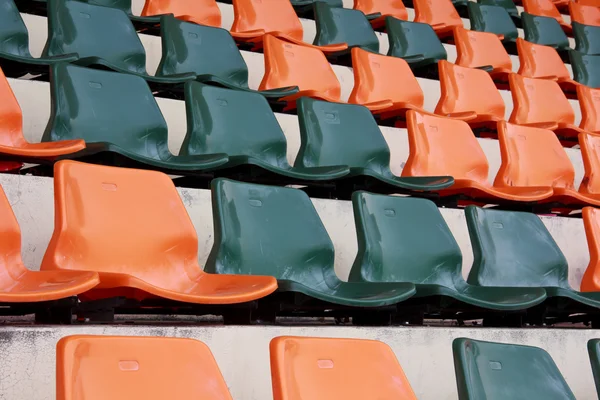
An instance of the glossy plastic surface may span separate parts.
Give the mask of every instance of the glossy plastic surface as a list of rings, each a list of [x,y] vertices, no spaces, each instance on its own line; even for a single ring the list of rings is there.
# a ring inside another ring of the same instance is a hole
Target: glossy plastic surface
[[[566,23],[561,14],[552,0],[522,0],[522,4],[524,8],[524,11],[530,14],[540,16],[554,18],[561,26],[565,32],[569,32],[571,28],[570,24]]]
[[[318,400],[381,399],[412,400],[417,399],[392,349],[383,342],[369,340],[281,336],[271,340],[270,347],[271,370],[274,400],[301,400],[305,399]]]
[[[493,33],[501,37],[504,42],[514,41],[518,36],[518,30],[506,9],[500,6],[480,4],[470,1],[467,6],[468,8],[470,24],[472,30],[476,31]]]
[[[491,33],[468,30],[461,26],[453,28],[454,38],[457,54],[457,58],[455,64],[465,67],[474,68],[487,67],[486,69],[491,67],[491,71],[487,71],[494,77],[497,77],[502,79],[506,79],[506,75],[512,72],[512,62],[499,37],[495,34]]]
[[[583,54],[594,55],[600,55],[600,26],[594,26],[584,25],[577,22],[572,22],[573,32],[576,45],[575,50]]]
[[[510,287],[518,285],[508,283],[502,287],[484,288],[467,285],[462,276],[462,255],[459,247],[436,205],[429,200],[416,198],[378,195],[359,191],[354,193],[352,197],[358,241],[358,252],[350,273],[349,280],[359,282],[413,282],[417,289],[416,297],[445,296],[479,307],[500,310],[515,310],[524,309],[540,303],[546,298],[544,289],[529,289]]]
[[[536,399],[559,400],[575,400],[575,397],[550,355],[544,350],[537,347],[480,341],[466,338],[458,338],[453,341],[454,362],[459,398],[463,400],[475,400]]]
[[[386,30],[388,35],[389,45],[388,55],[405,59],[413,69],[434,64],[447,58],[447,54],[445,49],[431,26],[427,24],[399,20],[391,17],[386,17]]]
[[[197,399],[228,400],[232,399],[218,366],[209,348],[203,343],[194,339],[155,337],[74,335],[61,338],[58,342],[56,351],[57,363],[56,376],[57,400],[123,400],[138,399],[153,400],[176,399]]]
[[[537,16],[523,11],[521,14],[522,27],[526,41],[542,45],[550,46],[560,51],[568,51],[570,48],[569,39],[556,19],[549,17]]]
[[[580,84],[577,88],[577,93],[581,111],[582,117],[580,125],[580,128],[588,132],[600,132],[600,89],[594,89]]]
[[[478,0],[478,3],[482,5],[499,6],[504,8],[509,15],[514,18],[519,18],[519,11],[516,6],[514,0]]]
[[[600,291],[600,209],[591,207],[585,207],[582,211],[583,220],[586,236],[590,257],[589,262],[581,281],[581,292],[596,292]],[[596,372],[600,373],[598,369]]]
[[[371,24],[375,29],[385,25],[385,21],[386,17],[393,17],[402,20],[408,20],[408,13],[406,8],[403,3],[403,0],[354,0],[354,9],[362,11],[367,17],[372,16]]]
[[[600,197],[600,135],[596,135],[585,133],[579,133],[579,141],[584,168],[584,176],[578,191],[585,195],[589,195],[593,197]]]
[[[165,14],[173,14],[176,18],[197,24],[215,27],[221,27],[221,12],[215,0],[146,0],[141,15],[144,16],[153,16]]]
[[[55,229],[42,263],[42,270],[81,270],[99,272],[100,279],[99,291],[90,293],[92,297],[123,296],[140,300],[154,296],[178,301],[207,304],[224,304],[245,302],[263,297],[277,289],[276,281],[272,277],[260,276],[247,277],[243,276],[213,275],[204,273],[198,263],[198,240],[196,232],[176,189],[169,177],[159,172],[101,166],[62,160],[55,165]]]
[[[596,88],[600,88],[600,55],[585,55],[573,50],[569,54],[573,72],[574,80],[589,87]]]
[[[600,399],[600,339],[592,339],[588,341],[588,350],[593,374],[597,392]]]
[[[414,21],[431,25],[438,35],[445,36],[451,33],[453,27],[462,26],[462,21],[451,0],[413,0],[413,4],[415,12],[415,16]]]
[[[595,26],[600,26],[600,5],[590,5],[582,4],[571,1],[569,3],[569,13],[571,18],[571,22],[575,22],[586,25]]]
[[[566,66],[558,53],[554,48],[529,42],[519,37],[516,42],[520,65],[518,72],[519,75],[529,78],[546,79],[557,81],[563,90],[576,91],[577,83],[571,79],[571,76]]]
[[[412,296],[415,291],[413,284],[346,283],[337,278],[334,267],[334,247],[309,197],[299,189],[241,183],[225,179],[214,179],[212,183],[212,202],[215,240],[205,270],[214,273],[244,274],[248,275],[263,274],[273,276],[278,280],[279,292],[296,292],[331,303],[351,306],[374,307],[395,304]]]

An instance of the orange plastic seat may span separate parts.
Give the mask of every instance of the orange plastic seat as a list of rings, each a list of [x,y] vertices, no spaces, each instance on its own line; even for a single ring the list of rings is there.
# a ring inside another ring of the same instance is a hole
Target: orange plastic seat
[[[463,67],[441,59],[438,64],[441,92],[440,99],[435,110],[435,114],[441,115],[466,121],[472,128],[487,127],[495,128],[496,122],[504,119],[505,105],[503,100],[490,75],[485,70]]]
[[[600,7],[600,0],[569,0],[575,2],[581,5],[585,5],[592,6]]]
[[[463,26],[462,21],[451,0],[413,0],[413,4],[415,12],[415,22],[426,23],[432,26],[439,37],[451,36],[453,28],[457,26]]]
[[[282,336],[271,339],[270,348],[271,370],[274,400],[332,400],[373,399],[416,400],[416,397],[392,349],[384,343],[371,340],[301,337]]]
[[[576,191],[574,186],[575,170],[565,150],[554,133],[550,130],[534,127],[516,125],[503,121],[498,123],[498,133],[502,163],[494,183],[494,187],[534,186],[543,187],[553,187],[553,196],[547,200],[569,206],[593,205],[600,206],[600,197],[593,197]]]
[[[422,109],[424,102],[424,94],[408,63],[401,58],[382,55],[373,53],[354,47],[351,52],[354,80],[354,87],[347,102],[364,105],[375,114],[379,114],[382,120],[397,117],[404,119],[404,115],[408,109]]]
[[[575,119],[574,111],[557,82],[552,80],[528,78],[513,73],[509,77],[509,84],[513,101],[513,110],[508,121],[515,124],[537,127],[554,131],[565,143],[576,142],[577,136],[582,130],[574,125]]]
[[[554,4],[552,0],[522,0],[524,11],[530,14],[539,16],[548,17],[556,19],[563,29],[568,35],[572,35],[572,29],[570,24],[566,23],[555,4]]]
[[[577,86],[581,85],[572,79],[569,72],[558,53],[554,48],[529,42],[521,38],[517,38],[516,43],[520,64],[518,74],[528,78],[545,79],[556,81],[564,92],[569,95],[570,98],[574,98]]]
[[[582,211],[583,222],[589,251],[590,259],[587,267],[582,278],[580,290],[582,292],[596,292],[600,291],[600,209],[589,207],[585,207]]]
[[[595,133],[600,133],[600,89],[591,88],[580,84],[577,88],[577,94],[580,106],[582,117],[580,128],[585,131]]]
[[[89,299],[120,296],[141,300],[155,297],[192,303],[211,304],[225,304],[245,302],[263,297],[275,290],[278,285],[273,277],[256,276],[216,275],[204,273],[198,263],[198,240],[196,232],[176,189],[170,177],[160,172],[93,165],[70,161],[60,161],[55,166],[55,229],[42,263],[42,269],[47,271],[64,270],[98,271],[101,284],[87,295]]]
[[[21,256],[21,235],[20,228],[7,198],[2,188],[0,186],[0,230],[1,234],[0,247],[0,302],[17,303],[51,301],[78,295],[96,286],[99,282],[98,274],[91,272],[67,271],[32,271],[27,269],[23,263]]]
[[[571,17],[571,20],[585,25],[600,26],[600,4],[594,5],[588,5],[571,1],[569,4],[569,13]]]
[[[53,142],[37,143],[31,143],[27,142],[23,134],[23,122],[22,111],[14,94],[2,70],[0,68],[0,97],[3,99],[0,103],[0,157],[15,159],[32,162],[37,161],[51,161],[62,155],[71,154],[85,149],[85,142],[82,140],[69,140]]]
[[[551,197],[553,193],[552,188],[548,187],[537,188],[533,187],[506,187],[494,188],[488,180],[489,166],[488,161],[478,141],[466,122],[414,111],[408,111],[407,116],[407,123],[410,153],[407,161],[402,171],[402,177],[449,175],[454,177],[455,183],[450,188],[439,191],[442,196],[454,195],[458,194],[490,204],[496,204],[500,201],[509,201],[530,202],[542,200]]]
[[[454,40],[456,47],[457,55],[456,64],[464,67],[484,69],[489,72],[492,78],[502,81],[507,81],[508,74],[512,73],[512,62],[498,35],[491,33],[468,30],[461,26],[454,28]]]
[[[56,354],[56,400],[121,400],[142,399],[146,400],[187,399],[231,400],[227,386],[209,347],[200,341],[183,338],[118,336],[73,335],[61,338],[57,343]]]
[[[256,48],[260,48],[266,34],[270,34],[288,42],[305,46],[316,48],[324,52],[338,52],[347,49],[348,45],[345,43],[334,44],[322,46],[317,46],[304,42],[303,37],[303,28],[299,19],[292,5],[289,1],[274,0],[232,0],[234,11],[234,20],[230,32],[236,41],[253,43]]]
[[[579,192],[587,196],[598,198],[600,198],[600,135],[585,133],[579,133],[579,141],[584,168],[584,176],[579,188]]]
[[[402,20],[408,20],[408,13],[406,8],[404,5],[402,0],[354,0],[354,9],[362,11],[366,16],[377,14],[381,14],[379,17],[375,18],[370,21],[373,28],[376,29],[383,27],[385,24],[385,18],[389,16]]]
[[[23,167],[23,163],[19,162],[9,161],[2,161],[4,162],[0,162],[0,172],[11,172],[19,170]]]
[[[290,85],[299,87],[299,92],[281,99],[289,104],[285,109],[294,109],[296,99],[305,96],[332,102],[340,102],[341,86],[330,64],[323,53],[318,49],[292,43],[277,39],[274,35],[267,34],[264,39],[265,72],[258,90],[266,90],[279,88]]]
[[[153,16],[167,14],[173,14],[176,18],[202,25],[217,27],[221,28],[221,12],[215,0],[146,0],[142,11],[141,16]]]

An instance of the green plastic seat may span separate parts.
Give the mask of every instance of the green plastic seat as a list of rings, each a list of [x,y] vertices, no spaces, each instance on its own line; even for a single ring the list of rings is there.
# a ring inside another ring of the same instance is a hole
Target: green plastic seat
[[[343,52],[348,53],[354,47],[359,47],[377,53],[379,52],[379,41],[370,23],[365,14],[358,10],[348,9],[337,7],[333,7],[323,2],[317,1],[314,5],[316,31],[316,35],[313,44],[321,46],[333,44],[348,43],[348,49]]]
[[[170,15],[161,17],[161,27],[162,57],[155,76],[167,78],[190,74],[195,75],[198,81],[215,84],[229,88],[254,92],[248,86],[248,68],[233,38],[227,30],[183,21]],[[269,98],[280,98],[297,93],[299,87],[287,87],[258,92]]]
[[[600,292],[578,292],[573,290],[568,283],[568,267],[567,260],[543,223],[537,215],[530,213],[494,210],[468,206],[465,211],[468,228],[474,255],[473,265],[468,278],[468,283],[484,287],[509,285],[532,288],[544,288],[549,299],[554,297],[561,298],[575,307],[582,305],[589,307],[600,308]]]
[[[352,198],[358,241],[358,252],[351,271],[349,280],[353,282],[410,282],[415,284],[417,292],[414,297],[419,298],[435,296],[442,296],[482,308],[498,310],[522,310],[543,302],[546,297],[543,289],[517,288],[507,284],[502,287],[482,287],[467,285],[462,276],[462,255],[459,247],[436,205],[431,200],[403,197],[379,195],[359,191],[354,193]]]
[[[482,5],[493,6],[498,6],[504,8],[509,15],[513,20],[520,20],[519,12],[513,0],[478,0],[478,3]]]
[[[314,3],[319,2],[323,2],[327,4],[332,7],[343,7],[343,0],[290,0],[290,1],[296,12],[299,18],[314,19],[314,12],[313,7]]]
[[[583,54],[590,55],[600,55],[600,26],[586,25],[573,21],[571,23],[576,44],[575,50]]]
[[[515,42],[518,37],[518,29],[505,8],[496,5],[478,4],[474,2],[469,2],[468,6],[471,29],[475,31],[486,32],[505,36],[502,40],[504,43],[509,42]]]
[[[18,9],[13,0],[3,0],[0,3],[0,66],[7,77],[20,77],[29,73],[36,74],[47,71],[47,66],[59,62],[71,62],[77,60],[78,56],[76,53],[64,54],[54,57],[48,57],[34,58],[31,54],[29,48],[29,36],[27,28],[22,18]]]
[[[347,165],[351,168],[348,177],[361,178],[367,182],[373,180],[375,186],[385,185],[387,190],[395,193],[398,189],[424,191],[442,189],[451,186],[454,182],[453,177],[397,177],[390,171],[390,150],[371,112],[365,107],[359,105],[334,103],[303,97],[297,101],[297,108],[302,144],[293,166],[303,168],[328,167],[342,165]]]
[[[588,348],[588,352],[590,360],[592,372],[593,373],[596,389],[599,399],[600,397],[600,339],[590,339],[587,344]]]
[[[414,69],[429,66],[437,66],[438,61],[447,59],[447,54],[445,49],[432,27],[428,24],[405,21],[390,17],[386,17],[386,31],[388,35],[389,45],[389,50],[387,55],[402,58]]]
[[[210,169],[225,164],[228,160],[226,155],[218,154],[207,156],[175,156],[168,150],[168,135],[166,122],[147,84],[142,78],[132,75],[93,69],[62,63],[52,67],[50,81],[52,108],[50,119],[42,138],[43,142],[73,139],[83,139],[87,142],[86,150],[76,154],[78,158],[83,157],[88,160],[94,160],[102,154],[111,154],[132,162],[137,166],[165,171],[184,172]]]
[[[521,15],[521,19],[525,37],[525,40],[537,44],[549,46],[554,48],[558,51],[566,51],[570,49],[568,37],[564,32],[557,20],[553,18],[533,15],[522,11]]]
[[[467,338],[456,338],[452,344],[459,400],[530,400],[534,399],[547,400],[575,400],[575,397],[552,358],[546,351],[538,347],[480,341]]]
[[[569,53],[573,74],[574,80],[589,87],[596,88],[600,88],[600,55],[586,55],[572,49]]]
[[[346,166],[318,168],[292,168],[287,161],[287,142],[285,136],[266,99],[259,94],[221,88],[196,82],[186,83],[185,92],[188,130],[179,154],[185,156],[209,155],[223,153],[228,155],[230,161],[219,169],[246,166],[255,166],[272,173],[289,178],[308,181],[336,179],[348,174],[350,169]]]
[[[212,181],[212,199],[214,230],[214,243],[204,270],[211,273],[273,276],[278,279],[278,292],[294,292],[334,304],[363,307],[379,307],[398,303],[412,296],[415,292],[414,284],[406,283],[350,283],[341,281],[334,271],[334,246],[309,197],[303,192],[297,189],[250,184],[219,178]]]
[[[44,57],[60,56],[69,53],[76,53],[80,56],[76,63],[85,66],[97,66],[111,69],[115,71],[139,76],[152,83],[163,84],[178,84],[195,79],[195,75],[190,73],[165,77],[149,76],[146,70],[146,55],[145,50],[133,26],[126,13],[119,9],[89,4],[74,0],[48,0],[48,40],[43,52]]]

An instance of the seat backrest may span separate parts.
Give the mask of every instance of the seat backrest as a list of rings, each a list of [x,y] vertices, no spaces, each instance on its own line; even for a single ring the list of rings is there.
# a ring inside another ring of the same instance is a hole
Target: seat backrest
[[[237,182],[226,179],[214,179],[212,183],[212,199],[214,230],[214,244],[206,263],[205,271],[224,274],[263,275],[272,276],[279,280],[295,282],[314,289],[324,285],[329,279],[337,281],[334,269],[334,249],[333,244],[310,199],[303,191],[291,188],[259,185]]]
[[[294,44],[278,39],[271,35],[265,35],[264,42],[265,74],[258,89],[265,90],[279,88],[287,86],[298,86],[300,90],[313,90],[335,99],[339,99],[341,94],[341,86],[331,66],[323,53],[318,49]]]
[[[497,68],[512,69],[512,62],[502,43],[497,35],[492,33],[474,31],[465,29],[464,27],[454,27],[454,38],[457,54],[456,64],[464,67],[475,68],[486,66],[491,66],[496,69]]]
[[[552,0],[522,0],[522,2],[525,12],[535,15],[539,16],[550,17],[556,19],[560,23],[564,23],[562,16],[556,7]]]
[[[576,51],[569,51],[569,57],[570,57],[574,80],[589,87],[596,88],[600,88],[600,74],[597,72],[600,71],[600,55],[588,55],[582,54]]]
[[[18,9],[13,0],[3,0],[0,5],[0,53],[5,53],[17,55],[25,57],[31,57],[29,49],[29,37],[27,28],[22,18]]]
[[[504,187],[511,186],[541,186],[574,189],[574,180],[575,174],[574,167],[556,135],[552,131],[544,129],[517,125],[503,121],[498,123],[498,132],[502,163],[495,179],[494,186]]]
[[[217,27],[221,27],[221,12],[215,0],[180,0],[176,1],[168,0],[146,0],[141,15],[144,16],[150,16],[166,14],[172,14],[176,17],[181,18],[187,21],[203,25]]]
[[[492,33],[504,36],[504,40],[515,40],[518,36],[518,31],[516,26],[505,8],[499,6],[480,4],[469,1],[467,6],[468,8],[471,30]]]
[[[21,250],[21,232],[20,227],[7,197],[2,187],[0,185],[0,234],[2,238],[0,242],[0,270],[3,276],[6,274],[11,277],[18,277],[23,275],[26,271],[22,261]]]
[[[590,259],[581,281],[581,286],[580,290],[583,292],[596,292],[600,291],[600,209],[592,207],[585,207],[582,211],[583,222],[587,241]],[[600,369],[599,371],[594,371],[594,374],[600,373]],[[596,361],[600,362],[600,358]]]
[[[23,136],[23,120],[21,108],[1,68],[0,69],[0,97],[2,100],[0,103],[0,145],[11,146],[17,147],[24,144],[25,140]]]
[[[358,252],[350,273],[349,281],[396,282],[411,282],[417,284],[435,284],[453,288],[462,280],[462,254],[456,241],[436,205],[427,199],[379,195],[359,191],[354,193],[352,198],[358,242]]]
[[[297,103],[300,132],[302,142],[294,165],[302,167],[318,167],[325,166],[346,165],[352,168],[363,168],[371,170],[381,175],[390,176],[391,172],[389,167],[390,157],[390,150],[371,112],[365,107],[358,105],[325,102],[303,97]]]
[[[596,196],[600,195],[600,135],[594,135],[581,132],[579,135],[579,141],[584,168],[584,176],[579,189],[579,192]]]
[[[589,5],[577,3],[573,1],[569,1],[569,11],[571,19],[571,22],[577,22],[585,25],[596,26],[600,26],[600,6],[596,5]]]
[[[443,60],[438,62],[438,67],[440,80],[441,94],[440,99],[435,109],[435,113],[441,115],[473,111],[480,115],[490,115],[502,119],[505,113],[505,104],[490,75],[485,70],[462,67]]]
[[[519,75],[530,78],[559,78],[570,79],[570,74],[557,51],[553,47],[541,45],[526,41],[519,37],[516,42],[520,65],[518,72]]]
[[[198,75],[213,75],[233,85],[244,88],[248,88],[248,68],[230,33],[224,29],[205,26],[179,20],[171,16],[162,16],[161,23],[162,57],[155,75],[162,76],[192,72]]]
[[[449,175],[457,179],[467,179],[489,187],[488,177],[489,167],[488,161],[479,143],[468,124],[463,121],[436,116],[411,110],[407,112],[407,124],[410,154],[402,171],[402,176],[432,176]]]
[[[533,287],[556,287],[569,288],[568,279],[568,266],[566,258],[543,223],[538,216],[532,213],[488,209],[472,206],[467,206],[465,213],[474,259],[468,278],[470,284],[486,286]]]
[[[431,26],[427,24],[400,20],[390,17],[386,17],[386,30],[388,34],[389,46],[388,55],[409,60],[422,58],[422,61],[414,60],[409,63],[416,67],[436,63],[440,60],[447,58],[447,52]]]
[[[559,400],[575,400],[574,395],[550,355],[544,350],[537,347],[480,341],[466,338],[458,338],[453,341],[453,349],[454,361],[459,397],[464,400],[487,399],[520,399],[533,398]]]
[[[550,46],[559,50],[569,50],[569,41],[567,36],[556,19],[550,17],[538,16],[523,11],[520,15],[525,38],[526,41],[542,45]]]
[[[123,400],[135,398],[154,400],[171,398],[175,399],[208,398],[216,400],[232,400],[231,396],[217,364],[209,348],[202,342],[188,338],[96,336],[88,335],[63,336],[58,342],[56,351],[57,365],[56,381],[57,391],[57,400],[97,400],[104,399]]]
[[[156,159],[164,159],[169,153],[167,144],[168,130],[166,122],[147,84],[143,78],[132,75],[81,67],[70,64],[57,64],[52,67],[50,84],[52,109],[49,121],[43,136],[42,141],[54,141],[70,139],[83,139],[89,143],[105,143],[138,155]]]
[[[234,20],[230,31],[239,33],[256,30],[262,30],[266,33],[273,32],[281,32],[297,40],[303,41],[303,28],[297,15],[289,1],[273,0],[232,0],[234,12]]]
[[[548,123],[552,123],[556,122],[561,123],[573,124],[575,120],[575,116],[574,111],[565,95],[557,82],[552,80],[529,78],[514,73],[509,75],[509,84],[513,101],[513,109],[509,121],[516,124]]]
[[[513,0],[478,0],[478,3],[482,5],[499,6],[505,9],[510,16],[514,16],[518,18],[519,12]]]
[[[379,52],[379,41],[369,21],[363,12],[356,10],[337,7],[333,7],[321,1],[317,1],[314,5],[314,12],[316,28],[316,35],[313,43],[320,46],[341,43],[347,43],[349,48],[356,47],[360,47],[375,52]]]
[[[462,26],[462,21],[451,0],[413,0],[413,4],[415,11],[415,17],[413,21],[430,24],[435,28],[442,25],[449,26]]]
[[[579,101],[582,117],[580,127],[587,132],[600,132],[600,89],[591,88],[584,85],[577,85],[577,96]]]
[[[188,82],[185,87],[185,92],[187,123],[187,132],[180,151],[180,155],[192,155],[226,153],[230,158],[242,156],[256,158],[275,166],[290,168],[286,158],[287,144],[285,136],[266,99],[261,94],[228,89],[207,85],[197,82]]]
[[[590,339],[588,342],[588,351],[595,383],[598,396],[600,399],[600,339]]]
[[[358,48],[353,48],[351,52],[354,81],[354,87],[348,100],[349,103],[362,104],[390,99],[394,103],[406,103],[418,108],[423,108],[424,94],[417,80],[407,62],[400,58],[377,54]]]
[[[574,36],[576,45],[575,50],[583,54],[596,55],[600,54],[600,26],[596,26],[584,25],[574,21],[572,22],[573,36]]]
[[[366,15],[379,13],[383,16],[389,16],[403,20],[408,20],[408,13],[403,3],[403,0],[354,0],[354,9],[362,11]]]
[[[281,336],[271,340],[270,347],[271,370],[274,400],[299,400],[303,399],[320,400],[342,399],[347,398],[416,400],[416,397],[392,349],[383,342],[370,340]]]
[[[86,3],[107,7],[111,7],[122,11],[129,15],[132,15],[132,0],[82,0]]]

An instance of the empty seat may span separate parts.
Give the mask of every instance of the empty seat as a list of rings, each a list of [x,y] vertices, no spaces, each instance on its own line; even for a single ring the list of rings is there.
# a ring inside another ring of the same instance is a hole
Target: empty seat
[[[217,400],[231,400],[227,385],[209,348],[202,342],[186,338],[75,335],[61,338],[57,343],[56,354],[56,400],[98,400],[102,399],[123,400],[142,398],[148,400],[206,398]]]
[[[488,399],[488,400],[537,398],[552,400],[575,400],[575,397],[550,355],[544,350],[537,347],[481,341],[465,338],[458,338],[453,341],[454,362],[459,398],[464,400]]]
[[[50,162],[61,156],[77,153],[86,147],[85,142],[79,139],[59,141],[50,143],[29,143],[25,138],[23,132],[23,117],[21,108],[1,68],[0,70],[0,96],[3,100],[0,104],[0,159],[4,160],[8,159],[32,162]]]
[[[518,29],[507,11],[503,7],[492,5],[478,4],[474,2],[469,2],[467,6],[469,11],[470,29],[474,31],[493,33],[499,36],[503,43],[507,43],[514,42],[518,36]]]
[[[384,26],[386,17],[393,17],[402,20],[408,20],[408,13],[403,3],[403,0],[354,0],[354,9],[362,11],[370,20],[371,25],[375,29],[380,28]]]
[[[588,351],[595,383],[597,393],[600,399],[600,339],[590,339],[588,342]]]
[[[438,64],[441,92],[440,99],[435,109],[436,114],[463,120],[469,123],[470,127],[477,128],[483,127],[495,130],[496,122],[504,119],[505,105],[503,100],[490,75],[485,70],[464,67],[442,60]]]
[[[565,33],[570,34],[571,32],[571,28],[570,24],[565,21],[555,5],[552,0],[522,0],[524,11],[528,13],[533,15],[545,17],[549,17],[554,19],[558,22]]]
[[[238,90],[250,91],[248,84],[248,67],[229,32],[224,29],[205,26],[179,20],[171,16],[162,16],[161,25],[162,58],[156,72],[157,76],[162,77],[179,76],[183,74],[192,74],[196,76],[196,80]],[[275,87],[270,90],[259,92],[266,97],[276,99],[299,92],[298,87]]]
[[[579,192],[584,195],[596,198],[600,198],[600,135],[584,133],[580,133],[579,140],[584,169],[584,176],[579,188]]]
[[[573,33],[576,45],[575,50],[581,53],[591,55],[600,55],[600,26],[593,26],[585,25],[572,21]]]
[[[507,81],[507,75],[512,72],[512,62],[502,43],[497,35],[492,33],[472,31],[461,26],[454,28],[454,40],[456,47],[457,57],[455,63],[460,66],[465,67],[482,69],[490,73],[493,78],[503,81]]]
[[[523,12],[521,15],[522,24],[524,32],[524,37],[526,41],[555,48],[558,51],[566,51],[570,50],[569,39],[562,29],[560,25],[554,18],[538,16]]]
[[[600,132],[600,89],[596,89],[590,88],[584,85],[579,85],[577,88],[577,92],[582,116],[580,128],[587,132],[598,133]]]
[[[600,55],[587,55],[574,51],[570,51],[569,54],[571,60],[571,64],[573,72],[574,80],[583,85],[593,88],[600,88]]]
[[[423,109],[424,99],[424,94],[408,63],[400,58],[377,54],[357,48],[351,50],[354,79],[354,87],[348,100],[349,103],[364,105],[383,120],[394,118],[404,119],[404,115],[408,109]]]
[[[589,262],[582,279],[581,284],[581,292],[596,292],[600,291],[600,210],[592,207],[585,207],[582,211],[583,221],[586,235],[590,258]],[[599,370],[593,373],[600,373],[600,370]],[[597,160],[592,161],[597,164]]]
[[[383,342],[371,340],[280,336],[271,340],[270,345],[271,372],[274,400],[299,400],[303,399],[320,400],[347,399],[384,399],[413,400],[417,399],[392,349]]]
[[[441,37],[451,36],[453,27],[462,26],[462,21],[451,0],[413,0],[413,4],[415,12],[415,16],[414,21],[431,25],[437,34]]]
[[[290,0],[290,2],[294,8],[298,17],[301,18],[314,19],[314,11],[313,7],[314,3],[319,1],[324,2],[331,6],[338,7],[343,7],[343,0]]]
[[[562,312],[572,313],[592,311],[596,312],[600,305],[600,292],[587,293],[577,292],[570,287],[568,280],[568,262],[550,233],[539,217],[532,213],[512,211],[503,211],[472,206],[468,206],[465,211],[466,219],[474,255],[473,265],[468,278],[469,283],[484,288],[490,286],[514,285],[524,288],[544,288],[548,299],[546,304],[550,303],[554,305],[555,310],[548,310],[550,315]]]
[[[442,196],[455,195],[461,195],[479,202],[487,202],[491,204],[508,201],[531,202],[542,200],[552,196],[553,192],[551,188],[519,187],[507,187],[495,188],[488,182],[489,163],[478,141],[466,122],[413,111],[408,111],[407,116],[407,122],[410,153],[402,172],[402,176],[416,176],[449,175],[455,179],[454,185],[439,192]]]
[[[141,15],[144,16],[157,16],[165,14],[173,14],[176,18],[198,24],[216,27],[221,27],[221,12],[215,0],[180,0],[176,1],[168,0],[146,0]]]
[[[353,282],[414,282],[417,292],[413,298],[428,298],[428,302],[436,301],[430,297],[446,298],[438,302],[456,309],[462,306],[451,305],[450,299],[466,304],[486,309],[503,310],[522,310],[540,303],[546,298],[543,288],[517,288],[516,282],[506,284],[501,287],[485,287],[468,285],[462,277],[462,256],[460,248],[436,205],[431,200],[403,197],[379,195],[363,192],[355,192],[352,199],[357,233],[359,239],[357,256],[351,270],[349,280]]]
[[[3,172],[15,172],[19,170],[23,167],[23,163],[12,161],[3,161],[1,162],[0,163],[0,171]]]
[[[575,22],[586,25],[595,26],[600,26],[600,5],[588,5],[570,1],[568,6],[571,19],[571,23]]]
[[[186,84],[185,91],[187,122],[187,131],[179,155],[187,157],[227,154],[229,161],[218,169],[241,169],[243,173],[255,179],[260,172],[274,174],[279,178],[307,181],[335,179],[348,174],[350,170],[345,166],[326,168],[292,168],[287,161],[287,142],[283,131],[265,99],[259,94],[227,89],[192,82]],[[258,167],[259,173],[255,172],[251,167]]]
[[[477,0],[480,5],[494,6],[498,6],[504,8],[511,18],[515,20],[520,20],[519,12],[513,0]]]
[[[252,0],[233,0],[234,18],[233,24],[230,31],[233,37],[238,41],[251,43],[257,48],[262,47],[262,43],[266,34],[270,34],[279,38],[295,44],[311,46],[303,41],[303,28],[290,2],[277,0],[264,0],[260,1]],[[319,46],[319,49],[325,52],[336,52],[344,50],[348,47],[345,43],[337,43],[327,46]]]
[[[414,285],[407,283],[362,284],[343,282],[337,277],[334,266],[334,247],[308,195],[298,189],[242,183],[220,178],[212,181],[212,200],[215,240],[206,264],[206,271],[218,274],[242,274],[249,275],[264,274],[276,277],[279,285],[278,292],[293,292],[333,304],[363,307],[379,307],[397,303],[411,297],[415,291]]]
[[[332,103],[302,97],[298,102],[298,115],[302,145],[295,161],[295,167],[328,167],[347,164],[350,168],[349,178],[358,181],[358,185],[389,192],[412,190],[437,190],[452,186],[453,178],[445,176],[400,178],[394,175],[390,168],[390,150],[374,118],[367,108],[359,105]]]
[[[86,296],[90,298],[121,296],[139,300],[157,298],[200,304],[226,304],[246,302],[266,296],[278,288],[273,277],[261,276],[250,277],[206,274],[198,264],[198,238],[194,227],[171,179],[161,172],[92,165],[70,161],[55,163],[55,229],[42,262],[42,271],[77,270],[99,272],[100,284]]]

